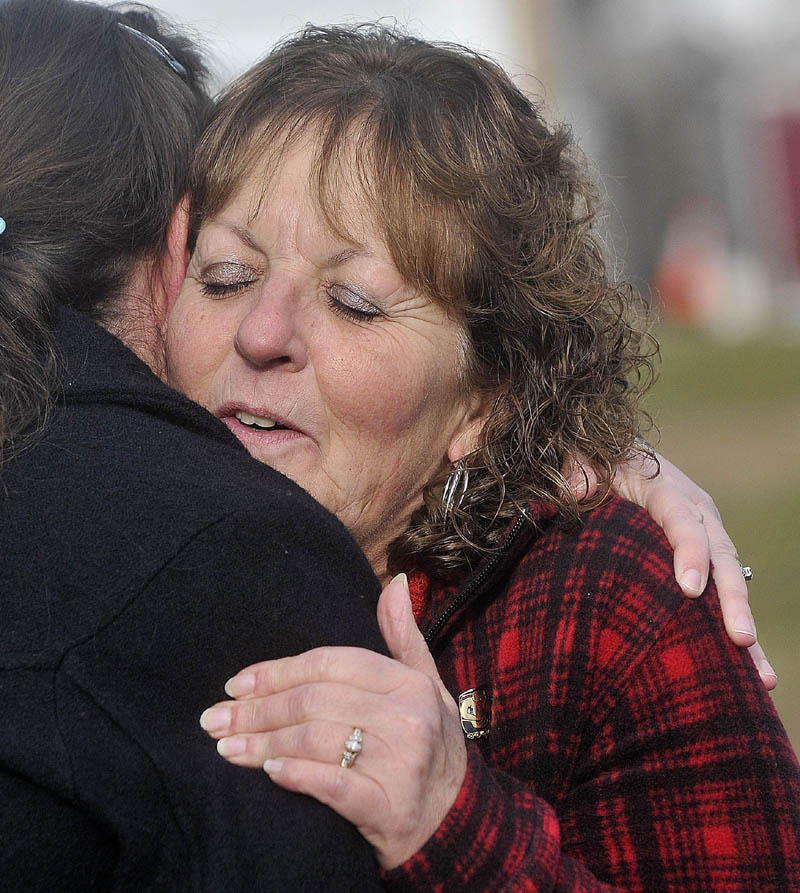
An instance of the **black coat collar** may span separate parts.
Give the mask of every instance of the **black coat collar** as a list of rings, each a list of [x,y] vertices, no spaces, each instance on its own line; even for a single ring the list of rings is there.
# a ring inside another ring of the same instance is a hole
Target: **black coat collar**
[[[241,444],[223,423],[200,406],[165,385],[142,360],[119,339],[82,313],[60,306],[54,314],[53,328],[59,359],[62,400],[70,405],[103,403],[130,406],[144,412],[150,412],[162,418],[173,418],[178,424],[195,432],[243,450]]]

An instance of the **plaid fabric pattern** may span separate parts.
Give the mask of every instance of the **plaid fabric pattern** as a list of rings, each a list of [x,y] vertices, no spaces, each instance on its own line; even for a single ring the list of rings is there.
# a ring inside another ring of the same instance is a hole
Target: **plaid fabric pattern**
[[[443,678],[452,694],[485,685],[493,699],[491,734],[468,744],[469,760],[466,780],[451,811],[427,845],[403,865],[383,875],[385,888],[460,891],[589,891],[613,889],[640,891],[800,891],[800,769],[788,738],[746,652],[733,646],[725,633],[713,587],[698,600],[684,599],[674,580],[671,551],[649,516],[625,501],[614,498],[590,514],[578,530],[559,529],[545,508],[535,508],[538,532],[525,523],[488,572],[479,567],[471,582],[459,581],[426,593],[416,580],[420,627],[435,630],[430,645]],[[438,621],[462,599],[450,619]]]

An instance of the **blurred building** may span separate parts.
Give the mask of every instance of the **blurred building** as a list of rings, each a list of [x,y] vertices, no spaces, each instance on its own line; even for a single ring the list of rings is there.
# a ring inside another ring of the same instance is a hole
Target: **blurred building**
[[[498,59],[526,90],[538,94],[550,112],[571,121],[609,194],[608,237],[613,253],[624,262],[625,273],[645,288],[654,283],[672,319],[721,331],[742,332],[775,325],[800,331],[800,0],[527,0],[306,0],[268,6],[253,0],[156,0],[156,6],[194,26],[216,53],[221,80],[227,80],[258,58],[277,40],[310,22],[321,23],[390,19],[427,38],[463,42]]]
[[[778,324],[800,325],[800,4],[792,0],[686,0],[561,0],[551,3],[554,43],[558,47],[560,104],[565,116],[575,121],[585,149],[596,160],[610,197],[609,235],[630,276],[657,286],[668,313],[680,321],[731,331]]]

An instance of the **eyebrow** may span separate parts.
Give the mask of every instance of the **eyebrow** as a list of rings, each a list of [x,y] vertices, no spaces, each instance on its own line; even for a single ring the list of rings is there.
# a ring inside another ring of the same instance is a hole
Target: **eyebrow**
[[[249,247],[254,250],[259,251],[260,249],[249,229],[233,222],[229,222],[224,225],[238,236],[237,237]]]
[[[361,247],[353,247],[344,249],[328,258],[326,262],[326,267],[332,269],[342,265],[354,257],[359,256],[371,256],[371,252]]]

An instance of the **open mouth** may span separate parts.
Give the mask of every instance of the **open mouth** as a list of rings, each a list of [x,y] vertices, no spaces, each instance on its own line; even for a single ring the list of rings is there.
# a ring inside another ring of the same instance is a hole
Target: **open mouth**
[[[235,418],[243,425],[254,430],[291,430],[272,419],[256,416],[240,410],[235,412]]]

